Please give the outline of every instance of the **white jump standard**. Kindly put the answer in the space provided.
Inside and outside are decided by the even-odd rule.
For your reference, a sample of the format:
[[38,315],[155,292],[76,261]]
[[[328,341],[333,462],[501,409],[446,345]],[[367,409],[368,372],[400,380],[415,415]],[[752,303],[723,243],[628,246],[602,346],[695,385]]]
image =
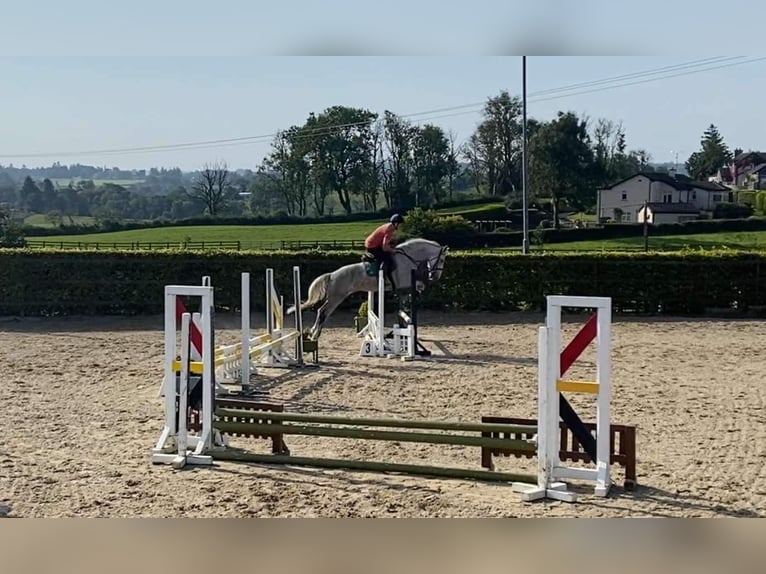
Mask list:
[[[187,431],[187,420],[190,373],[190,346],[191,314],[183,312],[182,317],[180,346],[177,344],[176,325],[176,300],[178,296],[197,297],[201,298],[201,310],[199,324],[203,342],[201,352],[202,366],[201,377],[196,384],[202,396],[202,411],[212,412],[215,391],[214,378],[213,337],[212,318],[214,299],[209,277],[204,277],[202,286],[165,286],[165,384],[164,403],[165,421],[163,431],[152,452],[152,462],[170,464],[178,468],[188,465],[212,465],[214,460],[209,453],[216,447],[224,447],[226,443],[220,433],[212,427],[212,419],[203,419],[203,427],[198,435],[189,435]],[[180,369],[176,361],[180,355]]]
[[[399,309],[396,316],[400,322],[395,323],[388,337],[386,336],[385,319],[385,282],[384,271],[380,270],[378,274],[378,288],[376,292],[368,291],[367,312],[367,324],[356,336],[364,338],[361,345],[360,357],[379,357],[394,358],[399,357],[403,360],[411,360],[421,355],[431,355],[419,343],[417,337],[417,323],[415,307],[414,278],[413,273],[410,299],[412,308],[409,315]],[[376,294],[377,292],[377,310],[375,304]]]
[[[549,498],[570,502],[576,501],[576,494],[568,491],[563,479],[574,479],[595,481],[594,494],[601,497],[607,496],[611,487],[610,468],[610,415],[611,381],[610,341],[611,333],[611,298],[592,297],[547,296],[546,325],[539,330],[538,385],[538,426],[537,445],[538,485],[515,484],[514,491],[521,493],[524,500]],[[561,392],[576,392],[596,395],[597,418],[595,448],[590,448],[595,465],[593,469],[562,466],[559,454],[561,450],[559,424],[560,416],[574,432],[581,428],[586,435],[577,438],[584,446],[593,439],[563,396]],[[564,307],[595,308],[596,312],[583,327],[567,348],[561,351],[561,314]],[[565,380],[561,378],[575,360],[594,338],[597,346],[596,382]]]

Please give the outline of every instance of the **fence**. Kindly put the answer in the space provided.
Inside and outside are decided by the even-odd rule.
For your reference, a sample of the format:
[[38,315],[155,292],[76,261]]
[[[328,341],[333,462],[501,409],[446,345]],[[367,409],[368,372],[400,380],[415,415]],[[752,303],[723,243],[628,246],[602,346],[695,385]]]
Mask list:
[[27,246],[32,249],[50,248],[80,250],[144,250],[177,249],[196,250],[217,249],[238,251],[244,249],[275,250],[294,250],[317,249],[332,250],[336,249],[351,250],[364,249],[364,240],[309,240],[255,241],[212,241],[190,242],[115,242],[59,241],[27,239]]
[[73,241],[56,241],[27,239],[27,247],[34,249],[50,248],[88,250],[148,250],[171,249],[184,249],[195,250],[216,249],[241,250],[241,241],[213,241],[191,242],[95,242]]

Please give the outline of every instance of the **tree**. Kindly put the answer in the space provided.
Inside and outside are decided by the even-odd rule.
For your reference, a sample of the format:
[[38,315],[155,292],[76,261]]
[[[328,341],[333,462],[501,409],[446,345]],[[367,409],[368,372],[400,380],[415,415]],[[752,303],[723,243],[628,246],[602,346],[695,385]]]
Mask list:
[[710,176],[715,174],[720,169],[733,159],[733,155],[725,143],[715,124],[711,124],[704,133],[701,139],[701,149],[690,156],[685,165],[691,178],[695,180],[705,180]]
[[448,162],[449,150],[449,143],[442,129],[433,125],[427,124],[416,130],[413,140],[414,176],[415,180],[415,206],[419,207],[443,200],[444,190],[444,180],[449,170]]
[[321,175],[320,180],[328,185],[336,194],[341,205],[348,215],[352,213],[351,182],[357,183],[353,193],[360,193],[359,181],[364,177],[365,173],[369,174],[369,159],[373,148],[372,125],[378,115],[367,110],[341,106],[334,106],[317,115],[311,114],[304,127],[307,133],[311,133],[312,147],[312,160],[317,172]]
[[22,247],[26,246],[23,231],[19,225],[11,219],[10,215],[0,209],[0,247]]
[[225,162],[217,162],[213,164],[205,164],[202,170],[196,177],[190,191],[188,193],[190,198],[203,203],[208,213],[212,216],[218,215],[226,206],[230,191],[229,186],[229,172]]
[[553,208],[554,224],[557,229],[560,225],[559,220],[560,201],[565,198],[575,209],[584,209],[592,206],[595,200],[594,171],[594,158],[585,120],[581,120],[572,112],[559,112],[556,119],[539,127],[530,143],[530,181],[537,191],[549,191]]
[[520,98],[510,96],[507,91],[502,91],[498,96],[489,98],[484,107],[483,114],[484,118],[468,141],[466,157],[476,169],[481,169],[484,173],[475,175],[475,180],[484,179],[487,183],[490,195],[506,195],[520,189],[521,177],[522,126],[521,121],[522,104]]
[[448,134],[449,144],[449,148],[447,158],[448,195],[450,202],[453,198],[453,195],[455,180],[460,171],[459,156],[459,151],[456,145],[456,134],[451,129]]
[[38,213],[42,211],[42,192],[34,181],[30,176],[26,176],[19,194],[22,207],[28,210],[28,211]]
[[296,125],[277,134],[272,144],[272,151],[265,159],[261,168],[260,173],[271,179],[274,185],[273,187],[283,198],[288,215],[306,216],[309,192],[312,188],[310,178],[311,167],[308,156],[311,148],[310,137],[304,134],[304,130]]
[[384,162],[383,189],[387,204],[390,209],[399,210],[412,207],[412,174],[413,170],[412,147],[416,129],[408,122],[387,110],[384,114],[383,127],[383,139],[387,156]]

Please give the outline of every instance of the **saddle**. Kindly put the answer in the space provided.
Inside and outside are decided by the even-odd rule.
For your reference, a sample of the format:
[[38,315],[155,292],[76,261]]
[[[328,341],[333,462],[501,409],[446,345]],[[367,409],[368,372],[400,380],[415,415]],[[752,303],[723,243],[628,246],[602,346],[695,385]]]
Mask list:
[[364,263],[364,267],[366,275],[372,277],[377,277],[380,269],[380,263],[376,261],[374,256],[369,253],[365,253],[360,260]]

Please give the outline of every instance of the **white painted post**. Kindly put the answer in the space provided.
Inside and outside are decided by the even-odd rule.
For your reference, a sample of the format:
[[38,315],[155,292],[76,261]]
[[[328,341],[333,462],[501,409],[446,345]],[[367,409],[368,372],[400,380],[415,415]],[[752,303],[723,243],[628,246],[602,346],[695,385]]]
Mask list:
[[378,320],[376,337],[378,344],[378,354],[382,356],[384,354],[385,336],[384,328],[385,326],[385,279],[383,270],[380,270],[378,280],[378,305],[377,314]]
[[164,335],[165,343],[165,416],[166,420],[165,425],[171,436],[175,436],[177,432],[177,427],[176,418],[174,415],[176,404],[175,372],[173,367],[176,351],[176,294],[171,292],[166,286],[165,305],[165,331]]
[[537,463],[538,475],[538,485],[547,485],[551,483],[551,478],[553,463],[550,457],[551,450],[550,446],[551,441],[555,441],[555,430],[552,436],[550,421],[559,421],[552,414],[550,405],[551,399],[548,371],[549,367],[549,348],[548,331],[546,327],[540,327],[538,335],[538,422],[537,447],[538,459]]
[[599,386],[597,401],[597,482],[595,494],[599,496],[607,496],[611,486],[610,469],[610,434],[611,372],[611,304],[598,309],[597,336],[597,368],[596,381]]
[[251,371],[250,370],[250,339],[251,335],[250,316],[251,311],[250,306],[250,275],[247,271],[241,274],[241,385],[244,387],[249,385]]
[[212,317],[214,310],[213,289],[208,276],[204,285],[209,289],[202,296],[201,309],[202,307],[203,363],[203,378],[201,382],[203,395],[202,418],[202,427],[200,439],[195,455],[199,457],[197,463],[204,464],[211,464],[213,460],[209,457],[201,457],[202,453],[212,448],[213,428],[213,405],[215,389],[214,380],[214,344],[212,322]]
[[275,329],[273,313],[273,269],[267,267],[266,274],[266,331],[269,336],[272,336]]
[[301,305],[301,285],[300,266],[293,266],[293,282],[295,317],[295,328],[298,334],[296,341],[296,352],[298,365],[302,366],[304,363],[303,354],[303,329]]
[[177,440],[178,454],[182,461],[176,461],[184,464],[188,447],[187,434],[188,398],[189,369],[190,349],[190,329],[191,315],[187,313],[182,314],[181,333],[181,346],[179,383],[178,394],[178,421]]

